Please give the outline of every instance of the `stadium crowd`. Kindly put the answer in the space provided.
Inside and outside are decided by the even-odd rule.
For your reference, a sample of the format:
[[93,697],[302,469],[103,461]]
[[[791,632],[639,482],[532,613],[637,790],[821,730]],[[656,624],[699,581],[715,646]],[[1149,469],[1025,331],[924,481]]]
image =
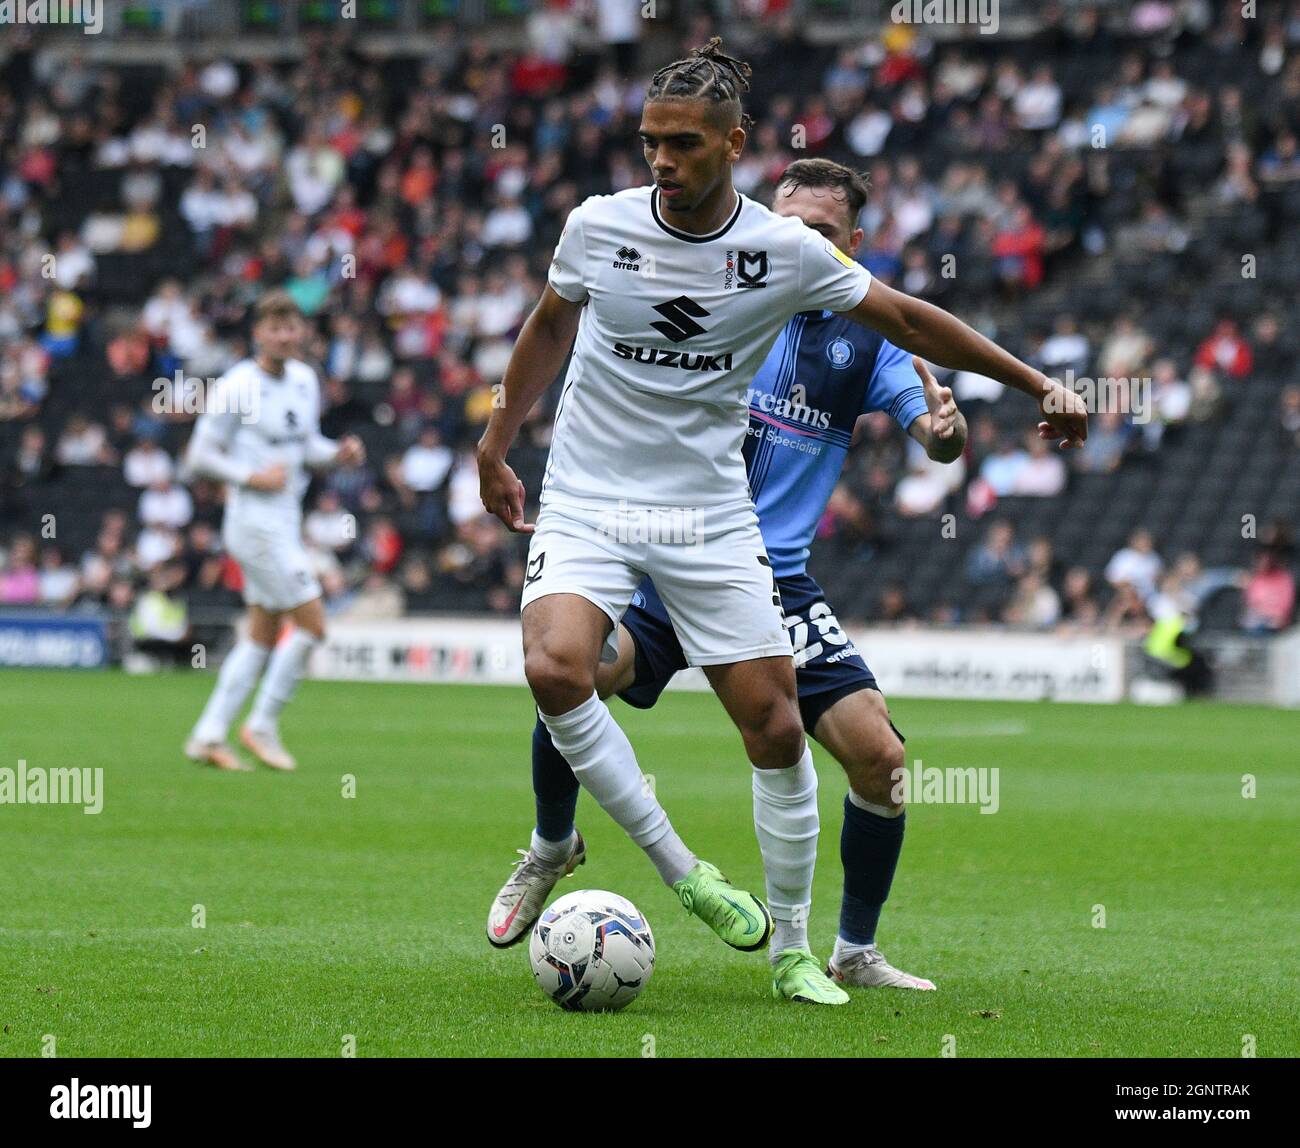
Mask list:
[[[1141,632],[1167,610],[1191,610],[1223,585],[1241,592],[1241,626],[1265,633],[1293,621],[1296,582],[1290,523],[1267,523],[1225,564],[1140,529],[1101,561],[1081,560],[1020,523],[1017,508],[1045,499],[1070,514],[1070,489],[1088,476],[1150,473],[1192,428],[1223,425],[1242,402],[1265,403],[1279,458],[1300,450],[1300,389],[1283,300],[1216,306],[1195,331],[1147,321],[1154,285],[1116,275],[1104,307],[1082,309],[1065,290],[1079,275],[1127,260],[1178,268],[1225,216],[1253,221],[1257,251],[1293,232],[1300,186],[1300,4],[1268,6],[1248,21],[1238,6],[1150,1],[1122,13],[1046,8],[1034,36],[937,43],[900,24],[832,46],[809,43],[784,5],[750,5],[733,26],[699,14],[666,41],[627,19],[628,4],[551,1],[534,10],[519,51],[445,27],[419,59],[367,57],[347,38],[311,37],[302,61],[205,59],[171,73],[156,67],[109,67],[11,42],[0,77],[0,603],[127,611],[173,599],[233,606],[240,572],[220,550],[220,492],[177,471],[196,408],[191,379],[211,379],[248,352],[246,315],[261,290],[283,285],[313,322],[310,356],[323,378],[325,434],[361,433],[371,460],[316,482],[304,522],[332,613],[380,617],[428,609],[516,610],[522,544],[481,512],[473,448],[568,211],[585,197],[647,183],[634,133],[650,68],[719,31],[754,67],[752,134],[734,179],[742,193],[767,201],[784,166],[801,155],[826,155],[870,172],[861,259],[878,278],[954,310],[1057,378],[1125,380],[1078,454],[1055,454],[1029,432],[1033,416],[982,378],[952,379],[972,431],[966,457],[948,468],[932,464],[883,415],[867,416],[819,534],[824,543],[872,562],[917,552],[912,522],[952,515],[970,542],[939,593],[922,602],[897,561],[883,580],[861,567],[855,593],[835,595],[855,621],[985,621]],[[528,418],[516,466],[535,499],[553,415],[553,395]],[[949,544],[932,528],[927,548]]]

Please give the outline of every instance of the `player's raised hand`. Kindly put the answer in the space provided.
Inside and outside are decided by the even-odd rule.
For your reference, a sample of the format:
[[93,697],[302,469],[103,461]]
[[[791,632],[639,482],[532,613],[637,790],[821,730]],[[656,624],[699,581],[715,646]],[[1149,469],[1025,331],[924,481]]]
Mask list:
[[359,466],[364,463],[366,455],[364,443],[357,435],[347,435],[340,439],[336,460],[339,465],[348,466]]
[[1049,388],[1040,401],[1040,409],[1045,419],[1037,425],[1040,438],[1051,441],[1058,441],[1062,449],[1081,449],[1087,437],[1088,418],[1086,405],[1081,395],[1051,379]]
[[265,493],[276,493],[284,489],[287,481],[287,472],[285,466],[281,463],[277,462],[250,475],[247,484],[251,489]]
[[951,389],[939,384],[923,360],[918,356],[913,355],[911,360],[914,369],[922,382],[926,403],[931,419],[931,432],[939,439],[949,439],[955,432],[958,420],[958,409]]
[[486,510],[498,518],[513,532],[529,534],[534,533],[535,527],[524,522],[525,487],[505,460],[480,454],[478,461],[481,500]]

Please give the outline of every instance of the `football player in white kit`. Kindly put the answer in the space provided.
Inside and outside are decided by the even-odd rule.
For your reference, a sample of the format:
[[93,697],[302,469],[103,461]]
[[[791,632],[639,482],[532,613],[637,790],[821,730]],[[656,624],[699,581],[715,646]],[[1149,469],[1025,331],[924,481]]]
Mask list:
[[[288,293],[273,290],[261,298],[254,309],[255,357],[238,362],[212,387],[185,456],[190,473],[224,482],[227,490],[222,533],[224,545],[242,569],[249,632],[225,658],[212,694],[184,748],[188,758],[230,771],[247,768],[226,742],[227,730],[261,676],[262,680],[250,714],[240,733],[241,742],[256,758],[271,768],[290,771],[297,764],[281,743],[277,721],[303,673],[310,654],[326,634],[321,590],[301,541],[301,502],[310,480],[308,470],[364,462],[364,445],[353,435],[334,442],[320,435],[320,384],[313,368],[296,358],[307,330],[301,311]],[[293,632],[276,646],[283,619],[292,620]]]
[[[545,727],[581,783],[646,853],[685,907],[738,950],[762,949],[772,936],[775,997],[834,1005],[848,1001],[807,948],[807,920],[819,828],[815,772],[801,726],[789,640],[747,483],[742,449],[748,423],[747,390],[781,328],[798,311],[837,311],[932,362],[989,376],[1036,399],[1049,433],[1072,447],[1087,437],[1083,402],[940,309],[891,290],[797,218],[782,217],[734,190],[730,173],[746,142],[739,92],[747,89],[748,66],[722,54],[716,39],[656,73],[646,96],[639,133],[655,185],[589,198],[571,213],[556,249],[546,289],[522,331],[504,379],[505,403],[495,410],[477,451],[483,504],[512,530],[533,533],[521,606],[526,674]],[[655,582],[690,664],[701,667],[741,733],[751,764],[755,823],[775,929],[761,900],[733,885],[685,846],[642,776],[631,746],[594,689],[596,665],[617,653],[609,644],[638,584],[648,574]],[[558,372],[572,346],[535,528],[524,521],[524,489],[504,457],[524,418]],[[567,844],[534,837],[531,852],[541,864],[572,867],[584,858],[577,833]]]

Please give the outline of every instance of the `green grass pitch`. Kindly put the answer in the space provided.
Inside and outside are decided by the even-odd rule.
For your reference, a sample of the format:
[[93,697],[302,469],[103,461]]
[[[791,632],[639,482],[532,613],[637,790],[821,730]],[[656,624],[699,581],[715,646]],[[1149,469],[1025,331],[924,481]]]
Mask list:
[[[39,1056],[52,1035],[57,1056],[340,1056],[350,1035],[357,1055],[838,1056],[1239,1056],[1248,1034],[1262,1057],[1300,1054],[1292,976],[1296,967],[1300,714],[1204,704],[1172,709],[896,700],[893,716],[926,766],[999,767],[1001,810],[991,817],[974,806],[913,805],[906,847],[878,940],[892,961],[939,983],[938,993],[857,992],[851,1006],[830,1010],[772,1002],[765,956],[732,953],[684,913],[644,859],[585,794],[578,809],[590,861],[556,893],[590,885],[630,896],[651,920],[659,947],[655,978],[634,1005],[614,1016],[563,1014],[534,987],[524,946],[494,952],[482,936],[488,903],[531,828],[528,695],[519,689],[306,683],[284,718],[284,736],[302,762],[298,774],[227,775],[186,764],[179,748],[214,679],[201,673],[148,677],[7,672],[0,675],[0,767],[103,767],[104,810],[95,817],[69,806],[0,806],[0,1056]],[[711,696],[671,694],[649,715],[614,705],[684,840],[741,884],[761,889],[761,869],[751,826],[749,772],[737,737]],[[811,933],[815,952],[827,956],[838,913],[842,773],[818,751],[824,828]],[[1243,774],[1255,776],[1258,796],[1243,798]],[[345,774],[355,777],[355,797],[343,797]]]

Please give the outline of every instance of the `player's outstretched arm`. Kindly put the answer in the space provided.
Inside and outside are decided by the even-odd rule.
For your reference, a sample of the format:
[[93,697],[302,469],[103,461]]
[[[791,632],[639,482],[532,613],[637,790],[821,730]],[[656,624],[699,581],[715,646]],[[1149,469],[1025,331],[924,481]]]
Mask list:
[[911,364],[922,382],[928,413],[918,416],[910,425],[907,432],[922,445],[931,460],[943,463],[953,463],[963,454],[967,439],[967,423],[954,398],[951,389],[940,385],[922,359],[914,355]]
[[502,382],[502,401],[495,404],[487,428],[479,442],[477,452],[481,499],[485,508],[514,532],[531,533],[534,528],[524,522],[524,486],[504,459],[526,416],[559,372],[575,336],[583,304],[567,301],[547,285],[538,303],[521,330]]
[[1044,420],[1039,429],[1044,438],[1060,439],[1063,448],[1081,447],[1087,436],[1087,413],[1082,398],[1023,362],[952,315],[935,306],[895,290],[875,280],[859,305],[845,315],[862,325],[880,333],[897,346],[947,368],[976,372],[1027,394],[1037,402]]

